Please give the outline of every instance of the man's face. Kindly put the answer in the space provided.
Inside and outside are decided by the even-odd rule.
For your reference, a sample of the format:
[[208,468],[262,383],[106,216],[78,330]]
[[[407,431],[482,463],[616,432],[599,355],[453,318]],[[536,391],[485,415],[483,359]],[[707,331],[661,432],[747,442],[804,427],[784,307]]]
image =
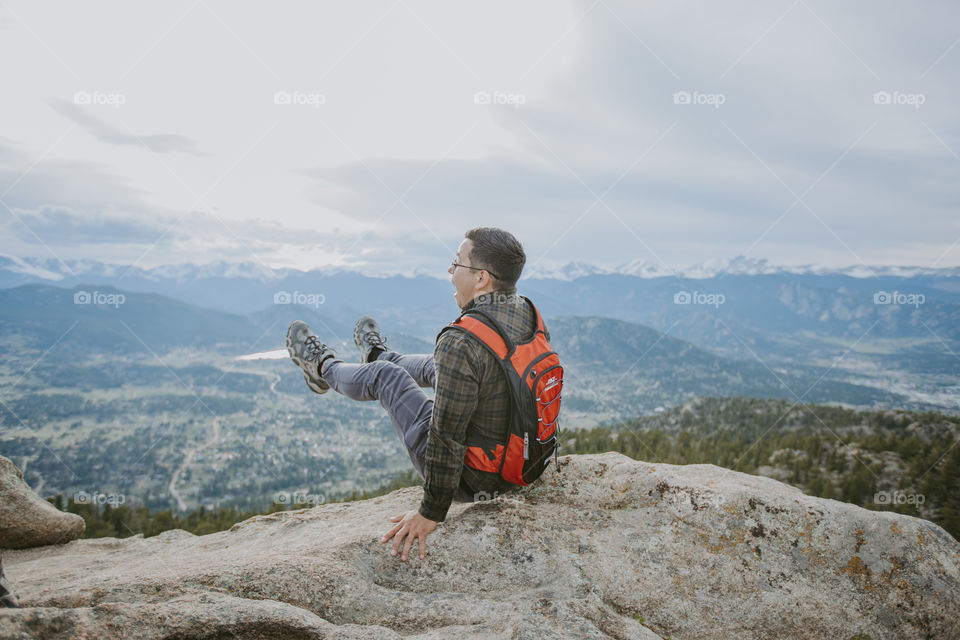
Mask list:
[[[455,267],[451,265],[448,271],[451,275],[451,281],[455,288],[454,296],[458,307],[462,308],[474,298],[477,292],[477,286],[481,272],[463,267]],[[461,242],[456,255],[455,262],[462,265],[471,266],[470,254],[473,242],[469,239],[465,239]]]

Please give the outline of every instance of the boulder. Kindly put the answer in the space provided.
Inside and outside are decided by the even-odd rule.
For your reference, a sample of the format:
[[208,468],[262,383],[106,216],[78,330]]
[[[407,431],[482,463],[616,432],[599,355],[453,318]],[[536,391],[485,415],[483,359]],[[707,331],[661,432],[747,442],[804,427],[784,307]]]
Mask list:
[[0,456],[0,549],[15,549],[63,543],[73,540],[82,535],[85,529],[85,524],[81,516],[60,511],[34,492],[24,480],[21,471],[7,458]]
[[78,540],[62,546],[7,552],[4,562],[23,609],[0,610],[1,638],[415,638],[588,638],[759,639],[782,638],[960,639],[960,543],[930,521],[808,496],[778,481],[707,465],[652,464],[609,453],[565,456],[534,485],[480,503],[454,503],[446,519],[427,539],[428,556],[403,562],[378,540],[392,525],[388,518],[419,506],[422,488],[406,488],[372,499],[254,517],[226,531],[199,537],[177,530],[151,538]]

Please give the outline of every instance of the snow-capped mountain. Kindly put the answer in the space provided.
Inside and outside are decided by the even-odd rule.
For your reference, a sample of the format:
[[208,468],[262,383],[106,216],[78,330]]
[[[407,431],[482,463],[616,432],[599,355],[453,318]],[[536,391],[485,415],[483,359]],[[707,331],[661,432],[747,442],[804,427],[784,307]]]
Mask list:
[[575,261],[561,265],[536,263],[526,265],[523,275],[523,279],[553,279],[571,281],[581,277],[593,275],[611,273],[610,270],[581,261]]
[[219,261],[203,264],[186,264],[164,265],[148,268],[132,265],[107,263],[84,259],[62,261],[50,258],[23,258],[0,254],[0,272],[22,275],[50,282],[56,282],[79,278],[129,278],[153,281],[169,280],[180,282],[202,279],[225,278],[265,281],[280,280],[295,269],[275,269],[252,262],[233,262]]
[[798,265],[782,266],[770,264],[766,258],[752,258],[739,255],[731,259],[712,259],[686,267],[681,266],[675,267],[642,259],[638,259],[609,268],[578,261],[557,266],[540,264],[528,266],[524,273],[524,278],[551,279],[571,281],[581,277],[600,274],[617,274],[645,278],[675,277],[693,279],[709,279],[729,275],[751,276],[756,275],[795,274],[825,275],[836,274],[859,278],[886,277],[898,277],[905,278],[919,276],[960,277],[960,267],[935,268],[916,266],[873,266],[857,265],[835,268],[812,265]]
[[[185,283],[219,280],[254,282],[262,284],[278,283],[290,278],[313,278],[344,274],[378,278],[394,277],[447,279],[446,273],[423,268],[416,269],[411,273],[363,273],[343,267],[324,267],[307,271],[291,268],[273,268],[253,262],[233,262],[219,261],[202,264],[177,264],[146,268],[136,265],[122,265],[85,259],[62,262],[51,258],[22,257],[0,254],[0,288],[31,282],[59,283],[72,286],[84,281],[125,281]],[[746,276],[779,274],[842,275],[857,278],[889,277],[908,278],[918,276],[953,278],[960,277],[960,267],[935,268],[915,266],[872,266],[856,265],[839,268],[831,268],[814,265],[779,266],[770,264],[767,259],[738,256],[731,259],[712,259],[688,267],[677,267],[638,259],[612,267],[604,267],[581,261],[574,261],[563,264],[546,262],[528,263],[523,276],[524,280],[556,280],[568,282],[589,276],[618,274],[646,279],[670,277],[694,279],[707,279],[733,275]]]
[[616,273],[644,278],[653,278],[672,275],[673,271],[669,267],[656,263],[652,263],[644,259],[637,259],[620,265],[613,270]]

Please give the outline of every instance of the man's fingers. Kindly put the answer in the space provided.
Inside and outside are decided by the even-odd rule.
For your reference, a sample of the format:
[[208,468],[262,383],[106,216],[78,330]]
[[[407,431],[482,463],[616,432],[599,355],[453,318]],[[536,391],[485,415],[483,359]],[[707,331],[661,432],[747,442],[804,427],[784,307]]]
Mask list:
[[389,518],[391,522],[397,522],[401,520],[404,517],[402,513],[401,515],[394,516]]
[[397,555],[400,545],[407,534],[402,531],[395,535],[394,540],[392,547],[391,554],[393,556]]
[[406,561],[408,557],[409,551],[414,540],[414,535],[412,534],[408,534],[404,543],[403,550],[401,558],[402,561]]
[[425,536],[418,537],[420,556],[421,560],[425,558],[426,550],[425,540]]
[[403,525],[397,525],[381,538],[381,543],[385,543],[397,533],[402,526]]

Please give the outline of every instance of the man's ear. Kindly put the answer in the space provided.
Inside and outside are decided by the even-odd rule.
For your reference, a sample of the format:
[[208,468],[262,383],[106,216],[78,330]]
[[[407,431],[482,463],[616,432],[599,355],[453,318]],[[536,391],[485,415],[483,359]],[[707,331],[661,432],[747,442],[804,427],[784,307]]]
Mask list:
[[492,283],[492,277],[486,270],[481,270],[476,272],[480,275],[476,285],[479,290],[485,288]]

